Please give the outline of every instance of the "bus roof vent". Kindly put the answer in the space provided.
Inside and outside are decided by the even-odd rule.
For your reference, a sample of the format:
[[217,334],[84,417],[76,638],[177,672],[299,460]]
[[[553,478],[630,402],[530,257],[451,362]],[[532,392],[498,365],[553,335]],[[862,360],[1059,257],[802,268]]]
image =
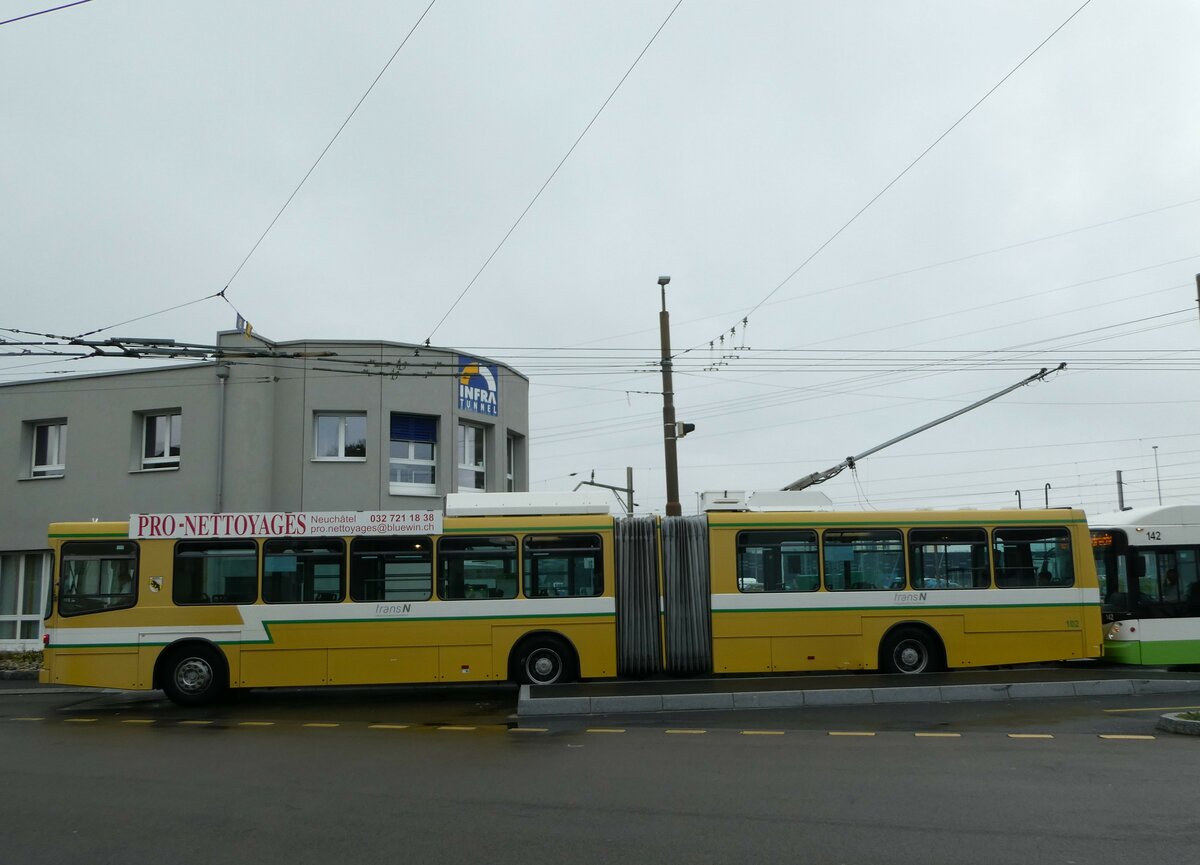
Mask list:
[[611,514],[611,497],[606,493],[590,490],[565,492],[477,493],[452,493],[445,496],[445,516],[561,515],[572,514]]
[[746,492],[725,490],[723,491],[706,491],[701,494],[701,510],[705,512],[726,510],[741,511],[747,510]]
[[821,492],[807,489],[795,491],[767,490],[755,491],[715,491],[702,493],[702,510],[707,511],[736,511],[771,512],[833,510],[833,504],[829,497]]

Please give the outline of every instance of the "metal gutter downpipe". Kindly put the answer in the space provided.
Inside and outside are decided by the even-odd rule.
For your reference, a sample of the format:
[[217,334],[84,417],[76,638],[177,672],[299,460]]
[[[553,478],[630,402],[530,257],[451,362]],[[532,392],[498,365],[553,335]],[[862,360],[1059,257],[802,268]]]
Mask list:
[[230,373],[228,364],[219,362],[216,366],[216,374],[219,386],[218,395],[217,420],[216,473],[216,492],[215,513],[223,513],[224,481],[225,423],[226,397],[226,386]]

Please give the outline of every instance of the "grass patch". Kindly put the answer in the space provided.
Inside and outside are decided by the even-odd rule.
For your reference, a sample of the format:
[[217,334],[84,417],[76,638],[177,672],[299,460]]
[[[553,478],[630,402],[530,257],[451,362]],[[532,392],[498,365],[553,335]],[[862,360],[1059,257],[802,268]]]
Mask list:
[[1196,712],[1185,712],[1179,713],[1178,717],[1183,720],[1192,721],[1200,721],[1200,712]]
[[36,671],[40,668],[42,660],[42,651],[12,652],[0,652],[0,670],[11,671]]

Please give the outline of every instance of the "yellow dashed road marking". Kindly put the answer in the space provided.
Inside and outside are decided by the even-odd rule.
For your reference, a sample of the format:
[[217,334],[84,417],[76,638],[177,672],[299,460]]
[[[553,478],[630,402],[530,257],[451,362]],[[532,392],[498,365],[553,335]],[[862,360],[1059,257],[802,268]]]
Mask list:
[[1052,739],[1055,737],[1051,734],[1046,734],[1030,733],[1026,734],[1018,733],[1011,733],[1007,734],[1009,738],[1018,739]]
[[238,726],[257,727],[266,727],[273,726],[276,722],[268,721],[243,721],[239,722]]
[[627,731],[622,728],[588,728],[586,732],[589,733],[624,733]]
[[784,731],[766,730],[744,730],[739,732],[742,735],[785,735]]
[[437,727],[438,730],[449,731],[472,731],[478,729],[474,726],[446,725]]
[[1099,738],[1113,740],[1153,740],[1157,738],[1152,735],[1128,734],[1099,734]]
[[829,731],[827,735],[832,736],[859,737],[874,737],[876,732],[837,731]]
[[97,721],[97,718],[69,718],[64,720],[68,723],[93,723]]
[[1102,710],[1108,713],[1124,713],[1147,712],[1167,712],[1196,710],[1200,709],[1200,706],[1175,706],[1177,707],[1135,708],[1108,709]]
[[190,725],[195,726],[210,725],[214,723],[212,720],[182,720],[178,723],[181,725]]
[[701,729],[668,729],[664,731],[666,734],[689,735],[695,735],[706,734],[708,731]]
[[509,732],[519,732],[542,733],[548,732],[548,728],[526,727],[516,727],[512,728],[509,728]]
[[936,738],[961,738],[961,733],[949,732],[917,732],[913,735],[917,737]]
[[403,724],[373,724],[369,725],[369,729],[381,729],[398,730],[407,729],[411,725]]
[[123,719],[120,723],[134,725],[152,725],[158,722],[154,719]]
[[307,723],[303,724],[304,727],[317,728],[335,728],[341,725],[338,723],[318,723],[314,722],[312,723]]
[[14,717],[10,720],[17,721],[42,721],[46,719],[43,717]]

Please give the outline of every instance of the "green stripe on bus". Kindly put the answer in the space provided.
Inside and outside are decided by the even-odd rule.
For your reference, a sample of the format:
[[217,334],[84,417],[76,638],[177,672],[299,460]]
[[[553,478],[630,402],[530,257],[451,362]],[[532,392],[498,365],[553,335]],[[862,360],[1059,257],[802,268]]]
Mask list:
[[122,533],[97,532],[93,533],[51,533],[47,536],[52,539],[67,539],[90,538],[108,538],[129,539],[128,532]]
[[[364,619],[283,620],[261,623],[268,637],[262,640],[248,639],[216,639],[210,641],[219,645],[266,645],[275,643],[272,627],[288,625],[332,625],[348,623],[366,623],[478,621],[482,623],[492,620],[538,619],[549,622],[570,618],[606,618],[615,619],[615,613],[577,613],[571,614],[440,617],[381,617]],[[181,633],[168,640],[134,643],[52,644],[49,648],[57,650],[120,648],[131,648],[165,646],[183,639],[209,639],[202,633]]]
[[287,625],[338,624],[346,623],[419,621],[424,622],[474,621],[483,622],[493,620],[534,619],[554,620],[568,618],[580,618],[615,617],[615,613],[603,612],[601,613],[556,613],[538,614],[434,617],[428,616],[383,616],[367,618],[343,619],[312,619],[263,621],[263,625],[269,632],[270,626]]

